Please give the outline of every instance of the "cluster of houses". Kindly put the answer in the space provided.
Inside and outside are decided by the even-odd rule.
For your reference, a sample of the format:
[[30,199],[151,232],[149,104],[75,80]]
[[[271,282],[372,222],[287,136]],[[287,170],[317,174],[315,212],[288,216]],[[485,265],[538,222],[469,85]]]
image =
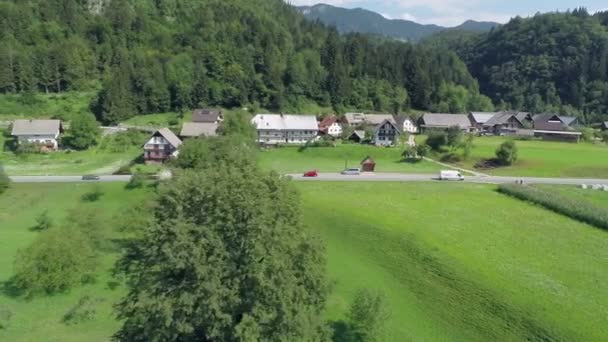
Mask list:
[[[341,137],[357,142],[366,141],[378,146],[388,146],[397,145],[401,135],[457,127],[464,131],[481,135],[520,136],[539,137],[545,139],[568,141],[579,141],[582,134],[574,128],[578,125],[578,118],[553,114],[534,115],[524,112],[472,112],[468,114],[456,114],[426,113],[416,120],[404,115],[348,113],[341,117],[328,116],[319,121],[315,115],[256,114],[251,121],[257,132],[257,142],[267,146],[289,144],[305,144],[322,136]],[[143,146],[144,160],[148,163],[162,162],[177,155],[183,139],[204,136],[215,136],[219,127],[223,121],[223,111],[210,109],[195,109],[190,122],[183,123],[179,136],[167,128],[157,130]],[[50,151],[58,149],[58,138],[63,130],[61,120],[17,120],[13,122],[11,134],[17,138],[20,143],[25,142],[38,144],[42,149]],[[604,122],[602,128],[608,131],[608,122]],[[344,136],[344,131],[351,132],[348,136]]]

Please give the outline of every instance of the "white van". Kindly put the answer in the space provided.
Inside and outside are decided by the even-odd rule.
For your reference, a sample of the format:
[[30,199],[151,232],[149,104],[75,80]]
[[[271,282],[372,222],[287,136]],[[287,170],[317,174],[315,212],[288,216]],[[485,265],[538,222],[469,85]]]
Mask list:
[[441,172],[440,170],[439,180],[455,180],[462,181],[465,179],[459,171],[451,170],[442,170]]

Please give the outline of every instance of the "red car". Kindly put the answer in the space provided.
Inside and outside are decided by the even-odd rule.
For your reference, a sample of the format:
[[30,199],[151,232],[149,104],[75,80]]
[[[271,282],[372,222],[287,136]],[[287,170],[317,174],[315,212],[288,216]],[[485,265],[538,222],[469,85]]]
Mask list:
[[302,176],[307,177],[317,177],[318,175],[318,171],[316,170],[311,170],[313,171],[309,171],[303,174],[305,175]]

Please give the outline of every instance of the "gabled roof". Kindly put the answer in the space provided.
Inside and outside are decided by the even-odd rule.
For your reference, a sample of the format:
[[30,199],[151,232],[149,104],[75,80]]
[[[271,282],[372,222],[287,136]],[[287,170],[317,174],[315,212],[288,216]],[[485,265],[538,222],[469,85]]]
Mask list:
[[443,128],[454,127],[467,128],[471,127],[471,123],[467,115],[461,114],[430,113],[425,113],[421,118],[422,125],[426,127],[439,127]]
[[493,126],[507,123],[511,118],[515,118],[518,122],[524,126],[526,122],[531,122],[532,120],[530,113],[524,112],[496,112],[495,115],[485,122],[483,126]]
[[173,147],[177,149],[180,145],[181,146],[182,142],[170,129],[166,128],[162,128],[154,133],[153,136],[155,136],[159,135],[165,138]]
[[360,163],[360,165],[367,164],[374,164],[374,165],[376,164],[374,160],[369,156],[365,157]]
[[557,114],[545,113],[547,114],[541,114],[534,116],[534,127],[536,130],[553,131],[564,131],[567,129],[567,125],[563,122],[559,115]]
[[397,132],[401,133],[402,129],[403,128],[399,128],[395,122],[394,119],[386,119],[384,120],[374,128],[374,132],[378,132],[381,128],[383,126],[387,123],[389,123]]
[[319,130],[323,131],[328,129],[329,127],[338,121],[338,119],[336,116],[332,115],[325,117],[319,124]]
[[363,124],[365,121],[365,114],[361,113],[347,113],[344,115],[344,119],[348,125],[354,125]]
[[385,121],[389,121],[394,124],[396,124],[396,122],[392,114],[366,114],[365,117],[365,123],[371,125],[377,125],[381,124]]
[[608,121],[604,121],[606,122],[603,122],[603,127],[608,129]]
[[192,120],[194,122],[203,122],[210,123],[217,122],[222,114],[223,113],[219,110],[209,109],[196,109],[193,111]]
[[471,112],[470,115],[473,119],[476,124],[484,124],[498,113],[494,112]]
[[187,122],[183,124],[182,129],[180,135],[182,137],[189,137],[210,136],[216,136],[217,132],[218,124],[216,123],[209,123],[191,122]]
[[60,120],[15,120],[12,125],[12,130],[11,135],[15,136],[32,135],[55,135],[60,133],[62,128]]
[[366,135],[364,130],[356,130],[348,137],[349,139],[352,138],[354,136],[358,137],[361,140],[365,139],[365,137]]
[[299,115],[277,114],[257,114],[251,121],[256,127],[257,130],[307,130],[318,131],[318,125],[315,115]]
[[577,117],[569,116],[560,116],[560,118],[565,125],[570,126],[577,122],[578,118]]
[[394,115],[393,117],[395,122],[399,127],[403,127],[405,121],[409,120],[409,121],[413,123],[414,122],[409,116],[405,115]]

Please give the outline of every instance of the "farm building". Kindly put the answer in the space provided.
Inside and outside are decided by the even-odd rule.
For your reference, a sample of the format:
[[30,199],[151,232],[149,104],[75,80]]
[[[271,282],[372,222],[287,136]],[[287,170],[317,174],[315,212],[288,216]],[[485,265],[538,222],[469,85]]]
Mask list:
[[394,118],[398,128],[403,132],[407,133],[414,134],[418,132],[418,129],[413,119],[408,116],[404,115],[397,115],[399,116],[394,116]]
[[32,143],[40,146],[40,149],[44,151],[53,151],[58,149],[58,137],[63,131],[61,120],[15,120],[12,125],[11,135],[17,138],[19,143]]
[[217,135],[218,123],[193,122],[187,122],[183,124],[182,129],[180,133],[180,138],[188,138],[206,136],[206,137],[213,136]]
[[315,139],[317,136],[319,129],[318,123],[314,115],[298,115],[276,114],[258,114],[250,121],[256,126],[257,136],[257,141],[261,144],[271,145],[282,144],[304,144]]
[[144,153],[144,159],[147,164],[156,163],[161,163],[173,157],[177,156],[179,147],[181,146],[182,142],[172,131],[167,128],[163,128],[155,132],[147,142],[143,145]]
[[205,123],[213,123],[218,124],[223,121],[223,113],[221,110],[211,109],[194,109],[192,116],[192,122]]
[[556,140],[560,141],[577,142],[581,140],[582,133],[573,129],[570,125],[577,122],[570,117],[565,117],[554,114],[542,114],[534,116],[534,136],[547,140]]
[[533,135],[532,126],[533,128],[533,119],[529,112],[498,112],[482,125],[482,131],[492,134],[503,136],[507,135],[512,136],[517,135],[521,136],[528,135]]
[[425,113],[419,120],[419,125],[421,130],[438,129],[447,129],[451,127],[457,127],[465,131],[470,131],[472,128],[472,124],[467,115],[463,114],[455,114],[433,113]]
[[361,171],[364,172],[375,172],[376,162],[369,156],[366,157],[366,158],[362,160],[360,164],[361,166]]

